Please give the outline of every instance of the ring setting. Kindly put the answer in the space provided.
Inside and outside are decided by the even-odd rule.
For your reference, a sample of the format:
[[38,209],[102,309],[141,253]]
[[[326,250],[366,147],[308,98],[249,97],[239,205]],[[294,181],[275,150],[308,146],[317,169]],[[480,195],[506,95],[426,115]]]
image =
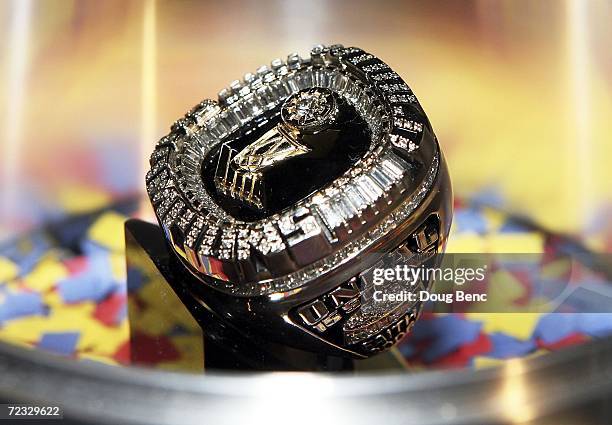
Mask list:
[[[372,267],[397,256],[421,262],[444,249],[452,212],[452,194],[445,162],[433,131],[417,99],[399,75],[377,57],[358,48],[320,45],[312,49],[309,59],[290,54],[286,61],[275,60],[234,82],[220,92],[217,100],[204,100],[189,111],[156,146],[146,178],[147,190],[157,217],[171,247],[181,261],[219,300],[219,309],[232,304],[231,319],[240,326],[251,327],[261,325],[262,317],[270,334],[278,334],[278,330],[300,348],[364,358],[391,346],[410,329],[420,312],[422,305],[373,305],[367,276]],[[253,309],[257,309],[257,324],[253,324]],[[422,282],[421,290],[430,288],[430,282]]]

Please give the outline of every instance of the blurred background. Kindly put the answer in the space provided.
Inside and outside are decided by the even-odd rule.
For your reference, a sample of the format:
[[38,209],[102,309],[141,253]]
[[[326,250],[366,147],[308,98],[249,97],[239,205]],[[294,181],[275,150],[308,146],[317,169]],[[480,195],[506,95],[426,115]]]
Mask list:
[[178,117],[203,98],[214,97],[220,88],[272,59],[294,51],[306,53],[316,43],[355,45],[377,54],[399,72],[412,87],[427,111],[447,156],[456,195],[486,197],[487,201],[530,217],[550,229],[583,236],[598,250],[610,250],[609,229],[605,238],[603,222],[610,218],[612,171],[608,164],[612,156],[612,65],[612,3],[598,0],[503,1],[475,0],[449,1],[334,1],[316,0],[192,2],[136,1],[61,1],[3,0],[0,5],[0,241],[47,220],[66,214],[94,209],[112,200],[143,191],[143,172],[151,147]]
[[[317,43],[355,45],[380,57],[401,74],[415,92],[431,120],[449,164],[456,199],[454,223],[448,249],[452,252],[536,252],[541,253],[612,252],[612,119],[612,2],[593,0],[549,0],[367,1],[363,0],[203,1],[61,1],[1,0],[0,5],[0,339],[69,356],[122,364],[129,363],[126,282],[123,224],[128,215],[153,218],[148,201],[141,201],[148,158],[154,145],[176,119],[204,98],[214,98],[221,88],[271,60],[295,51],[305,54]],[[537,355],[612,333],[611,318],[524,313],[481,316],[448,315],[420,321],[415,332],[432,342],[424,353],[408,339],[396,357],[410,359],[408,366],[477,367],[512,357]],[[534,280],[522,272],[499,272],[491,293],[505,293],[501,301],[528,312]],[[142,324],[154,337],[162,335],[173,356],[149,363],[174,364],[194,353],[184,336],[147,315]],[[548,259],[541,264],[578,286],[595,284],[609,289],[608,280],[583,269],[569,278],[568,266]],[[119,202],[127,202],[130,208],[109,208]],[[153,339],[141,338],[145,347]],[[588,301],[600,302],[599,294]]]

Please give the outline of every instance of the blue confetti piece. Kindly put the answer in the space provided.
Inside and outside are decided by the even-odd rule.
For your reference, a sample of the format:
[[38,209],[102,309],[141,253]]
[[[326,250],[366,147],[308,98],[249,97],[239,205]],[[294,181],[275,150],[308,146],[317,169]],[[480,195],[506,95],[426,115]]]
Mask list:
[[612,295],[607,284],[593,283],[595,284],[583,283],[567,296],[556,310],[580,313],[603,313],[598,316],[604,318],[606,313],[612,312]]
[[500,233],[523,233],[529,231],[530,229],[522,223],[512,218],[508,218],[510,219],[506,220],[499,230]]
[[59,282],[58,287],[59,292],[65,302],[72,303],[88,300],[93,300],[97,302],[102,300],[119,287],[119,283],[113,279],[111,267],[108,255],[94,255],[88,258],[87,267],[84,271],[69,277]]
[[521,340],[503,333],[494,333],[489,336],[493,348],[491,352],[486,355],[490,357],[501,359],[524,356],[525,355],[535,351],[537,348],[536,344],[534,340]]
[[[532,288],[531,299],[539,297],[549,300],[554,300],[561,296],[566,289],[568,285],[567,279],[547,278],[540,275],[535,277],[531,282]],[[566,304],[567,300],[562,303]]]
[[41,231],[36,231],[27,236],[12,240],[0,247],[0,255],[8,258],[18,266],[19,270],[19,275],[22,276],[30,272],[40,260],[53,246],[49,240],[48,235]]
[[487,187],[477,192],[470,197],[470,201],[475,204],[478,205],[493,207],[502,207],[504,203],[504,198],[499,188],[495,187]]
[[425,363],[431,363],[443,356],[451,353],[466,344],[476,340],[480,334],[482,324],[478,322],[468,321],[456,315],[449,314],[444,316],[438,317],[428,320],[417,321],[413,331],[412,336],[409,341],[431,340],[430,344],[426,347],[421,357]]
[[77,343],[79,339],[80,335],[78,332],[68,332],[64,333],[44,333],[38,344],[38,347],[44,350],[58,354],[69,356],[75,353]]
[[4,302],[0,305],[0,323],[9,320],[21,317],[35,315],[43,315],[46,313],[46,309],[40,294],[31,292],[17,293],[6,292],[4,296],[5,296]]
[[109,249],[89,239],[82,241],[80,246],[81,250],[85,255],[90,256],[103,255],[109,253]]
[[134,293],[138,291],[148,280],[147,276],[143,272],[139,267],[131,266],[128,263],[127,272],[127,291],[130,293]]
[[404,357],[409,358],[417,354],[417,350],[416,349],[413,345],[409,343],[404,343],[406,344],[400,344],[398,348],[400,352]]
[[75,303],[90,300],[98,302],[102,300],[112,292],[117,285],[116,282],[87,274],[87,275],[80,274],[76,277],[64,280],[59,285],[59,291],[64,301],[68,303]]
[[180,324],[176,324],[167,334],[167,336],[171,337],[178,336],[189,335],[193,333],[193,332],[182,325]]
[[574,333],[579,332],[579,328],[578,315],[569,313],[549,313],[540,318],[536,326],[533,334],[534,338],[539,338],[546,344],[552,344],[565,338]]
[[606,337],[612,335],[612,313],[580,313],[578,319],[578,328],[579,332],[595,337]]
[[88,230],[94,221],[98,218],[100,214],[98,211],[94,213],[74,215],[64,218],[48,226],[49,231],[57,242],[62,246],[73,250],[77,250],[81,242],[86,236]]
[[472,208],[468,208],[456,211],[453,218],[458,227],[457,228],[459,232],[474,232],[479,234],[483,234],[487,232],[487,222],[484,216],[478,211]]

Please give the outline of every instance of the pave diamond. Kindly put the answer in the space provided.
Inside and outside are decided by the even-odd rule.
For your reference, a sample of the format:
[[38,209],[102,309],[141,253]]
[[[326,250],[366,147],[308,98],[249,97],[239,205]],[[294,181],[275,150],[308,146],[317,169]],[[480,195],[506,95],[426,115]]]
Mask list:
[[416,102],[416,98],[414,95],[410,94],[394,94],[389,96],[389,99],[391,103],[414,103]]
[[405,137],[397,135],[390,135],[389,137],[392,144],[397,147],[403,149],[404,149],[410,152],[416,149],[417,147],[413,142]]
[[286,101],[281,112],[284,121],[291,125],[298,127],[304,127],[322,124],[333,111],[334,103],[331,92],[327,89],[316,88],[301,91],[294,95]]
[[373,64],[367,65],[362,68],[364,71],[369,73],[371,72],[375,72],[388,69],[390,68],[385,64],[383,63],[375,63]]
[[198,238],[203,227],[203,223],[201,219],[197,219],[191,228],[188,233],[185,241],[185,245],[189,248],[193,249],[195,248],[195,244]]
[[390,72],[385,72],[377,74],[373,74],[372,77],[375,81],[380,81],[391,80],[400,79],[399,75],[393,71],[388,71]]
[[410,120],[403,118],[397,117],[394,121],[396,126],[400,127],[404,129],[416,132],[421,132],[423,129],[423,124],[412,120]]

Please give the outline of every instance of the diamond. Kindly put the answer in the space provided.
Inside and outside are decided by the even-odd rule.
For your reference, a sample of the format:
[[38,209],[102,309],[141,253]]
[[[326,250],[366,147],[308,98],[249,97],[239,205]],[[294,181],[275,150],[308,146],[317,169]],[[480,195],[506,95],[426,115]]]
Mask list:
[[202,223],[201,219],[197,219],[197,220],[190,229],[185,241],[185,245],[189,248],[193,249],[195,246],[195,244],[203,226],[203,221]]
[[285,235],[287,235],[297,230],[297,227],[293,220],[294,219],[290,216],[285,216],[280,219],[278,223],[280,231]]
[[400,79],[399,75],[393,71],[388,71],[390,72],[385,72],[377,74],[373,74],[371,77],[376,81],[383,81],[387,80]]
[[412,120],[410,120],[403,118],[395,118],[395,125],[401,128],[412,131],[417,132],[421,132],[423,129],[423,124]]
[[362,70],[368,73],[372,72],[376,72],[385,69],[389,69],[388,65],[385,64],[381,62],[380,63],[376,63],[364,66]]
[[369,174],[374,181],[379,185],[386,191],[393,185],[393,180],[390,176],[386,175],[382,169],[378,167],[376,167],[371,170]]
[[219,250],[219,259],[229,259],[233,257],[233,251],[235,243],[236,234],[233,228],[230,227],[223,230]]
[[356,210],[354,206],[344,197],[340,197],[336,202],[336,208],[341,214],[345,222],[347,222],[354,217],[358,215],[358,210]]
[[179,217],[178,224],[181,229],[181,230],[185,231],[187,227],[193,218],[194,217],[194,213],[192,210],[188,209]]
[[405,169],[401,164],[395,161],[389,157],[387,157],[382,161],[382,165],[386,171],[387,171],[397,179],[399,179],[403,176]]
[[359,212],[367,208],[368,204],[367,200],[365,199],[355,187],[351,185],[345,189],[345,195],[348,200],[352,203]]
[[359,64],[359,63],[367,61],[376,58],[372,55],[367,53],[362,54],[351,58],[348,60],[355,65]]
[[380,196],[384,193],[382,189],[367,175],[361,175],[357,180],[357,186],[360,192],[368,199],[373,203],[377,201]]
[[300,219],[299,225],[303,233],[306,235],[319,233],[320,229],[319,225],[314,216],[309,216],[305,218],[301,220]]
[[390,135],[389,137],[392,144],[398,148],[407,150],[410,152],[416,149],[417,147],[412,141],[402,136],[396,135]]
[[391,103],[414,103],[416,102],[416,98],[414,95],[410,94],[411,95],[405,94],[394,94],[389,96],[389,99]]
[[340,214],[334,209],[330,203],[329,199],[326,203],[321,204],[316,207],[317,211],[328,227],[332,230],[342,225],[342,218]]
[[282,111],[283,119],[289,123],[300,127],[304,126],[315,125],[319,123],[327,117],[333,108],[333,99],[329,90],[325,89],[314,89],[310,90],[305,90],[301,91],[286,101]]

